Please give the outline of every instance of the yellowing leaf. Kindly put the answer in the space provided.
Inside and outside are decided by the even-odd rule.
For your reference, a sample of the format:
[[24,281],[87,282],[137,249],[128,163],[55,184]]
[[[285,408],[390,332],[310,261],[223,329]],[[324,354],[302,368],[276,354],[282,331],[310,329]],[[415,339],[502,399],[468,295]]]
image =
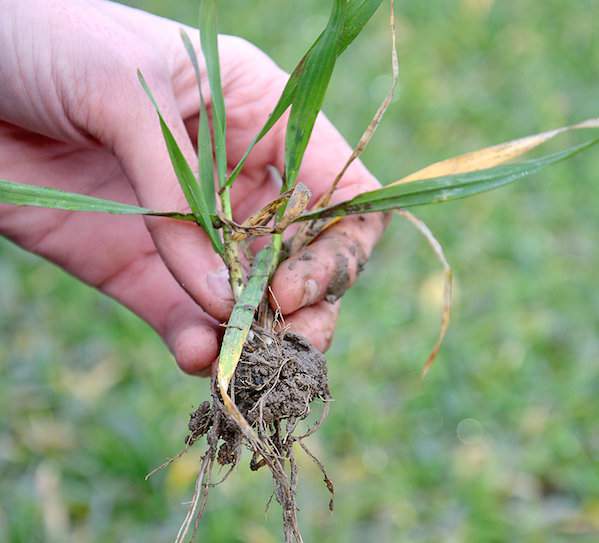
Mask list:
[[453,297],[453,278],[452,270],[445,256],[442,246],[425,223],[403,208],[395,211],[401,216],[408,220],[424,237],[435,254],[443,269],[442,305],[441,320],[438,337],[421,371],[421,377],[424,378],[433,365],[440,350],[448,330],[451,316]]
[[573,125],[552,130],[474,151],[432,164],[389,185],[395,185],[425,179],[472,172],[493,167],[514,159],[528,152],[560,134],[578,129],[593,128],[599,128],[599,118],[594,118]]

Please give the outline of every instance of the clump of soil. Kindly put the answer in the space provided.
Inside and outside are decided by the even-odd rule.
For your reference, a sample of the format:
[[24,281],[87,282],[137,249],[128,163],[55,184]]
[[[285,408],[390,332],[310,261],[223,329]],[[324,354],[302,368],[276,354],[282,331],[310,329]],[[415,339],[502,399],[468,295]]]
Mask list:
[[[321,469],[327,487],[333,495],[333,487],[321,463],[306,447],[302,440],[317,430],[326,415],[331,397],[328,386],[326,358],[303,337],[289,332],[278,334],[263,329],[255,325],[249,335],[236,370],[229,393],[235,404],[258,438],[257,442],[248,439],[235,420],[228,415],[213,379],[212,402],[204,401],[190,416],[186,443],[189,447],[203,435],[207,435],[208,449],[203,458],[195,500],[202,502],[194,516],[201,516],[209,487],[214,485],[210,480],[213,463],[231,467],[225,477],[238,465],[243,445],[253,453],[249,469],[256,470],[266,465],[272,472],[274,485],[274,496],[283,507],[285,541],[301,541],[296,519],[295,490],[297,479],[297,470],[292,446],[297,442]],[[311,405],[316,399],[324,402],[323,414],[318,422],[302,434],[296,432],[298,424],[310,414]]]
[[328,389],[326,360],[323,354],[318,351],[303,337],[292,333],[286,333],[280,340],[276,336],[254,333],[251,341],[247,343],[241,356],[234,378],[234,391],[235,403],[250,424],[260,423],[267,426],[286,420],[293,422],[304,419],[308,415],[310,403],[315,399],[330,400],[330,394]]

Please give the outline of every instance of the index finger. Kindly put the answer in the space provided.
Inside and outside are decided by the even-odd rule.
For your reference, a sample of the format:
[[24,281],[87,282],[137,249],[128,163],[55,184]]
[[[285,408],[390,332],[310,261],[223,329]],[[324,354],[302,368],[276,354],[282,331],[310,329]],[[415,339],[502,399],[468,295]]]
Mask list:
[[315,241],[281,264],[275,274],[272,283],[273,294],[283,314],[288,315],[303,307],[309,306],[324,300],[334,304],[355,281],[365,265],[377,241],[384,230],[387,220],[385,216],[377,213],[346,218],[325,231]]

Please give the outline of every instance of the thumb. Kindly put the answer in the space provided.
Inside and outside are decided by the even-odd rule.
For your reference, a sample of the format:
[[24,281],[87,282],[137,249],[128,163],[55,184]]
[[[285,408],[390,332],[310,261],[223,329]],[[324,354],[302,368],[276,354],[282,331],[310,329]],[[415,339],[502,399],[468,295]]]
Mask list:
[[[172,167],[162,134],[157,114],[136,80],[134,86],[126,95],[131,98],[119,106],[111,124],[106,131],[110,136],[112,147],[141,204],[146,207],[162,211],[182,211],[189,208]],[[215,253],[207,235],[196,224],[155,217],[147,217],[146,224],[164,261],[171,272],[184,289],[211,315],[221,321],[227,318],[233,306],[233,297],[228,281],[228,273],[219,255]],[[197,160],[169,79],[157,74],[147,72],[146,76],[164,118],[189,164],[194,169]]]

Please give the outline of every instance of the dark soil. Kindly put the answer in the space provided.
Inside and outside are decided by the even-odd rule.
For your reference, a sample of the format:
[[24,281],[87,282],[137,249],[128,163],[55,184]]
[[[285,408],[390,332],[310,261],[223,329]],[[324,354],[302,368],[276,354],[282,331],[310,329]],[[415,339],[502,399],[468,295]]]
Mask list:
[[315,399],[327,400],[331,398],[328,388],[326,358],[304,338],[292,333],[286,333],[280,341],[275,337],[262,336],[254,334],[253,340],[246,345],[235,374],[234,388],[235,402],[242,413],[251,425],[255,424],[259,421],[266,426],[285,420],[294,423],[305,418],[309,412],[310,403]]
[[[281,336],[263,331],[253,331],[244,348],[233,381],[232,397],[239,410],[251,426],[261,434],[281,431],[281,424],[285,422],[284,432],[291,434],[298,422],[306,418],[310,412],[310,404],[316,399],[327,401],[331,399],[328,386],[326,358],[303,337],[289,332]],[[215,417],[222,409],[205,401],[191,414],[188,426],[190,431],[185,443],[191,444],[208,432],[215,422]],[[219,455],[219,463],[228,464],[236,459],[235,450],[241,447],[241,432],[234,421],[227,418],[221,421],[218,436],[223,441]]]
[[340,299],[349,287],[351,282],[349,272],[349,261],[348,257],[341,253],[337,253],[335,256],[335,274],[330,282],[326,292],[325,300],[331,303],[333,303]]

